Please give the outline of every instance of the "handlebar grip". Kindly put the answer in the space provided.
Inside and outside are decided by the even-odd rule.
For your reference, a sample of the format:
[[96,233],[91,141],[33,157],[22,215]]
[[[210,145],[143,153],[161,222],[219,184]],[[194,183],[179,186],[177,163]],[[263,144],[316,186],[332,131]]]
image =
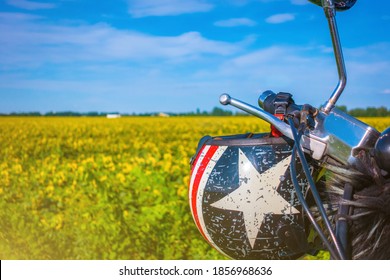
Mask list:
[[279,94],[279,96],[283,95],[283,99],[285,99],[287,103],[288,101],[288,106],[286,106],[286,110],[285,114],[287,115],[291,114],[295,111],[301,111],[302,106],[298,105],[297,106],[292,98],[292,95],[288,93],[279,93],[278,95],[271,91],[272,90],[267,90],[261,94],[258,100],[258,105],[266,111],[272,114],[275,114],[277,107],[275,107],[275,100],[276,102]]

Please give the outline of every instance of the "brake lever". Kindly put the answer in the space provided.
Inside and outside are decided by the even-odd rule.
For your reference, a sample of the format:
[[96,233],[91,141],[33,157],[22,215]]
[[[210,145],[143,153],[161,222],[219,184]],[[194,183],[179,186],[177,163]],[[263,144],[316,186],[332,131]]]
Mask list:
[[260,108],[260,109],[253,106],[237,99],[233,98],[227,94],[222,94],[220,97],[220,103],[223,105],[230,105],[242,110],[263,120],[273,125],[284,135],[293,141],[293,135],[291,131],[290,126],[268,112]]

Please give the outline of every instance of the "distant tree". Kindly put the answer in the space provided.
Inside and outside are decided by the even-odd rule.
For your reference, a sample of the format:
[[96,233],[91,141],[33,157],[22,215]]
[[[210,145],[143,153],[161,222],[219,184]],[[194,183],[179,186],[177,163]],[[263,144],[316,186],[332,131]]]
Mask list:
[[224,110],[218,107],[214,107],[211,113],[211,115],[216,116],[232,116],[233,114],[232,112],[228,110]]
[[81,116],[82,114],[77,112],[69,111],[63,111],[59,112],[48,112],[44,115],[47,116]]
[[386,107],[382,106],[377,108],[375,107],[368,107],[364,109],[362,108],[356,108],[349,111],[348,113],[353,116],[358,117],[383,117],[390,116],[390,112]]
[[336,108],[343,112],[347,113],[348,111],[346,106],[344,105],[340,105],[336,106]]
[[378,108],[377,109],[377,116],[380,117],[385,117],[390,115],[390,113],[386,107],[382,106]]
[[362,108],[357,108],[350,110],[348,113],[353,116],[358,117],[365,117],[366,115],[366,110]]
[[86,116],[100,116],[99,112],[93,111],[86,113]]
[[13,116],[41,116],[41,113],[39,112],[21,112],[15,113],[17,112],[13,112],[8,115]]

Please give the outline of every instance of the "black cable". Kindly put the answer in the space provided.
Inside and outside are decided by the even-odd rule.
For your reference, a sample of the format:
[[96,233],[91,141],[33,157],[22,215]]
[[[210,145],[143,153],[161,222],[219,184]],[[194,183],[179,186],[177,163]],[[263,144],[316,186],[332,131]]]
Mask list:
[[[349,259],[351,257],[350,242],[349,244],[348,233],[349,227],[348,220],[344,217],[349,214],[350,209],[350,205],[344,203],[340,203],[338,214],[339,216],[336,222],[336,236],[339,238],[340,242],[344,249],[346,255]],[[351,200],[352,198],[353,192],[353,188],[351,184],[350,183],[346,183],[344,187],[343,199],[346,200]]]
[[325,246],[329,251],[331,255],[338,258],[338,254],[331,245],[328,240],[321,228],[316,221],[307,203],[306,202],[299,184],[297,179],[296,166],[295,164],[297,152],[296,151],[296,146],[294,146],[292,152],[292,157],[291,161],[290,170],[291,178],[299,200],[303,207],[310,221],[319,235]]
[[[314,199],[327,229],[332,240],[335,245],[336,253],[330,245],[331,250],[328,248],[332,256],[337,259],[345,259],[345,255],[344,251],[337,238],[333,230],[322,203],[320,196],[316,187],[303,152],[300,146],[300,140],[302,133],[298,134],[295,127],[292,119],[288,117],[288,119],[295,142],[293,150],[293,155],[292,159],[295,159],[295,154],[297,153],[300,159],[302,166],[304,172],[307,178]],[[295,168],[295,161],[292,160],[291,168],[294,163],[294,170]],[[322,229],[321,228],[318,234],[323,235]],[[296,187],[294,183],[295,188],[299,188],[299,184]],[[308,205],[304,201],[303,206],[304,204]],[[304,200],[302,198],[301,204]],[[328,242],[324,245],[330,244]],[[296,177],[295,175],[291,177]],[[312,225],[315,226],[315,224]]]

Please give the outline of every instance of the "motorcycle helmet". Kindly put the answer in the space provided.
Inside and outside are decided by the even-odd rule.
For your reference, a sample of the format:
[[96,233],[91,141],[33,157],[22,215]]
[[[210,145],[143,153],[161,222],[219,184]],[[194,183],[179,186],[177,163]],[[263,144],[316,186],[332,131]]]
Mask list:
[[[284,137],[271,137],[267,134],[246,134],[218,137],[206,136],[200,140],[196,153],[191,162],[191,176],[189,190],[189,199],[193,218],[200,232],[208,243],[223,254],[233,259],[296,259],[309,251],[312,247],[308,240],[310,232],[307,221],[291,180],[289,168],[292,156],[292,142]],[[296,176],[303,193],[307,193],[307,182],[302,170],[298,165]]]

